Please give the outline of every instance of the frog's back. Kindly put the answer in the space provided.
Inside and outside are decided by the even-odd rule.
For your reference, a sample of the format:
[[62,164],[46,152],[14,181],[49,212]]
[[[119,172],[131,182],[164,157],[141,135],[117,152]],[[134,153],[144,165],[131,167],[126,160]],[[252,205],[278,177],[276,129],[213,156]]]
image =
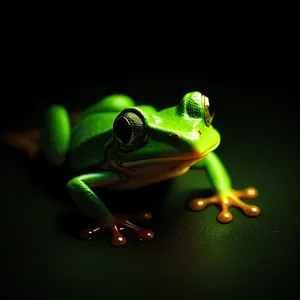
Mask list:
[[105,112],[101,113],[97,113],[89,114],[83,117],[72,129],[72,133],[69,150],[69,165],[72,170],[77,171],[88,167],[96,164],[100,164],[104,159],[105,147],[109,139],[112,135],[112,130],[113,124],[118,112]]

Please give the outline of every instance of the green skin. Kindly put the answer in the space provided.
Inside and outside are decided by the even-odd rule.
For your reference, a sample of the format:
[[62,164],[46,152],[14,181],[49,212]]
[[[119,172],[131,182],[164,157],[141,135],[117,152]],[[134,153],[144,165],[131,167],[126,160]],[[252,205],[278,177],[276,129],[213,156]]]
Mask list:
[[[145,105],[137,106],[130,97],[123,95],[116,95],[108,96],[86,110],[79,121],[72,128],[69,115],[64,107],[57,105],[50,107],[46,114],[42,136],[42,149],[51,164],[60,165],[66,162],[71,170],[80,175],[67,182],[67,189],[71,197],[82,212],[99,223],[104,225],[112,231],[116,231],[120,237],[118,219],[108,210],[103,202],[91,189],[96,186],[111,189],[134,189],[178,176],[183,174],[191,168],[205,168],[210,179],[216,191],[215,196],[205,199],[193,199],[190,203],[191,210],[202,210],[206,205],[213,204],[220,205],[221,211],[218,217],[219,221],[226,223],[232,221],[232,214],[227,210],[229,206],[240,207],[247,216],[257,216],[260,211],[258,207],[243,203],[238,197],[255,198],[258,192],[253,188],[249,188],[242,191],[236,191],[232,189],[229,175],[217,155],[213,152],[220,143],[220,134],[211,124],[213,116],[209,106],[209,99],[198,92],[192,92],[185,95],[177,106],[158,111],[154,107]],[[129,226],[138,231],[139,227]],[[130,130],[127,119],[131,125],[132,131]],[[92,168],[94,172],[87,172]]]

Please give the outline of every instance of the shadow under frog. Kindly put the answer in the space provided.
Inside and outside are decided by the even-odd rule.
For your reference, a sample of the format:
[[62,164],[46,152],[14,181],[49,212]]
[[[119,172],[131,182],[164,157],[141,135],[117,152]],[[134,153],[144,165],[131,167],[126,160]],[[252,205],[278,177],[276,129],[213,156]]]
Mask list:
[[[116,191],[98,188],[95,188],[95,193],[104,199],[105,204],[112,213],[133,215],[142,211],[149,211],[153,214],[153,218],[147,221],[136,220],[136,224],[143,227],[145,226],[151,228],[156,232],[163,231],[164,227],[170,227],[185,212],[184,207],[188,208],[188,199],[195,197],[210,197],[213,193],[213,189],[204,188],[200,190],[194,191],[184,194],[184,199],[173,201],[172,197],[168,197],[172,180],[167,180],[143,188],[132,190]],[[57,221],[57,229],[65,234],[81,240],[80,233],[82,229],[91,227],[95,225],[92,220],[79,210],[69,196],[66,189],[66,183],[73,177],[68,168],[64,166],[54,168],[48,165],[43,154],[39,154],[34,161],[33,168],[31,168],[32,174],[38,184],[42,185],[47,193],[50,193],[53,199],[69,206],[70,210],[59,215]],[[108,233],[104,231],[97,235],[96,239],[109,239]],[[124,234],[132,235],[133,234],[129,231]],[[56,185],[52,184],[56,181]]]
[[[179,203],[172,201],[172,198],[167,197],[169,191],[171,187],[171,180],[168,180],[138,189],[132,190],[117,191],[98,188],[94,189],[95,193],[104,200],[106,207],[113,213],[134,215],[143,211],[153,213],[153,218],[147,221],[136,220],[137,225],[150,227],[154,229],[162,228],[164,224],[172,225],[181,214],[184,213],[184,204],[188,199],[189,195]],[[64,166],[54,168],[47,165],[44,157],[40,154],[35,161],[32,169],[33,175],[37,183],[42,185],[47,193],[51,194],[52,198],[70,206],[70,211],[58,216],[58,230],[73,237],[80,238],[79,232],[84,228],[90,227],[95,225],[90,218],[89,218],[79,210],[69,196],[66,189],[66,182],[73,178],[68,169]],[[211,190],[202,190],[197,192],[197,196],[205,196],[213,194]],[[101,239],[101,233],[96,236]],[[168,218],[169,214],[173,217]],[[52,184],[56,181],[56,185]]]

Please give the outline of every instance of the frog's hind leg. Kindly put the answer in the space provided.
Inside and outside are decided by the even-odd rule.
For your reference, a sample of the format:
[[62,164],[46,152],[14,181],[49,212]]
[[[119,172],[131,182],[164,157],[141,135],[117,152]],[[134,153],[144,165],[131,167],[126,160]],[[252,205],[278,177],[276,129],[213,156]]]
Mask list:
[[106,97],[102,99],[98,102],[92,105],[84,111],[84,115],[103,112],[119,112],[126,108],[135,106],[135,104],[134,100],[130,97],[126,95],[120,94],[114,94]]
[[2,143],[10,147],[24,151],[31,159],[34,159],[39,151],[40,130],[29,130],[25,132],[6,132],[2,133],[0,139]]
[[[38,129],[33,129],[22,132],[5,131],[0,134],[0,143],[12,148],[20,150],[26,153],[31,159],[35,159],[35,158],[41,149],[40,144],[41,134],[42,130]],[[72,124],[76,123],[81,117],[81,112],[74,112],[70,114],[70,120]]]
[[68,152],[71,134],[71,121],[69,115],[67,111],[63,106],[57,105],[52,105],[47,111],[45,115],[44,122],[41,134],[41,148],[50,164],[57,165],[61,165],[65,160],[67,152]]

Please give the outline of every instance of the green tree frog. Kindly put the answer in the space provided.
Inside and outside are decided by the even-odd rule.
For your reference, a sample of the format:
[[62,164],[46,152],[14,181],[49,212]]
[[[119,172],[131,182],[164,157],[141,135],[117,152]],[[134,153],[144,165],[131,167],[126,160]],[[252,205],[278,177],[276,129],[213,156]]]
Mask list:
[[212,197],[192,199],[189,203],[189,208],[193,211],[201,211],[208,205],[219,205],[221,210],[217,217],[220,222],[225,223],[232,221],[233,217],[228,208],[232,206],[239,208],[248,216],[254,217],[260,214],[259,207],[245,203],[239,198],[256,198],[259,192],[252,186],[240,191],[232,189],[229,175],[218,156],[213,151],[220,145],[220,133],[211,125],[214,114],[210,100],[204,95],[197,91],[186,94],[176,106],[157,111],[154,107],[147,105],[136,106],[132,98],[125,95],[111,95],[106,97],[90,107],[82,113],[75,124],[72,124],[70,116],[65,108],[59,105],[52,105],[46,113],[43,127],[40,138],[40,147],[50,164],[57,165],[67,164],[70,169],[78,175],[67,183],[67,191],[80,210],[97,224],[94,228],[89,228],[82,231],[82,238],[91,239],[92,235],[101,228],[108,228],[112,234],[111,244],[115,246],[120,246],[126,244],[126,239],[120,232],[120,228],[128,228],[136,231],[141,240],[151,240],[155,234],[149,229],[140,228],[127,219],[151,219],[151,213],[140,213],[134,216],[115,216],[107,208],[102,200],[92,189],[98,187],[110,189],[136,189],[182,175],[192,168],[205,168],[216,192]]

